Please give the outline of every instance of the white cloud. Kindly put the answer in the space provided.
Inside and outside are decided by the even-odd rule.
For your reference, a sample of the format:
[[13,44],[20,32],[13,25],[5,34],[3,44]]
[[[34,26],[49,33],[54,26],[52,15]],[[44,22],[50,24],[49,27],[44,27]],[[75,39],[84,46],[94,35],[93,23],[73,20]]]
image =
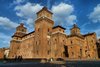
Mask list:
[[9,4],[9,8],[13,6],[22,4],[26,2],[26,0],[13,0],[13,2]]
[[[63,3],[58,4],[60,5],[53,5],[51,9],[51,11],[52,11],[54,15],[53,14],[53,19],[57,24],[61,24],[60,23],[63,25],[66,25],[64,24],[69,25],[73,25],[71,24],[76,23],[77,16],[76,18],[76,16],[72,14],[74,10],[74,7],[71,5]],[[28,2],[26,4],[22,5],[17,5],[14,10],[16,11],[16,15],[25,19],[24,21],[31,26],[34,26],[32,25],[34,22],[35,19],[36,21],[36,12],[37,12],[41,9],[43,8],[41,7],[44,7],[39,4],[35,4]],[[63,23],[61,23],[62,21]]]
[[0,47],[9,47],[10,45],[11,36],[9,36],[3,33],[0,33],[0,37],[1,35],[0,39],[1,43],[0,41]]
[[75,15],[71,15],[67,17],[66,18],[67,23],[71,25],[75,23],[76,19],[77,19]]
[[14,0],[13,3],[14,4],[19,4],[24,2],[26,0]]
[[[61,4],[52,6],[52,9],[51,9],[54,14],[54,17],[53,18],[58,25],[59,23],[63,25],[63,24],[66,25],[64,24],[68,25],[72,25],[72,24],[77,22],[75,22],[77,18],[76,16],[72,14],[74,10],[74,7],[71,5],[64,3],[59,3]],[[63,22],[63,23],[62,24],[62,22]]]
[[0,17],[0,26],[4,26],[2,27],[9,29],[7,28],[11,29],[16,27],[17,25],[18,27],[18,24],[12,21],[6,17]]
[[43,8],[41,7],[44,7],[39,4],[35,4],[28,2],[26,4],[22,5],[17,5],[14,10],[16,11],[16,15],[20,17],[23,17],[25,20],[24,19],[25,23],[26,23],[30,25],[31,27],[33,23],[36,18],[36,12],[37,12],[41,9]]
[[100,4],[99,4],[94,8],[93,12],[90,13],[89,18],[90,19],[95,23],[100,22]]

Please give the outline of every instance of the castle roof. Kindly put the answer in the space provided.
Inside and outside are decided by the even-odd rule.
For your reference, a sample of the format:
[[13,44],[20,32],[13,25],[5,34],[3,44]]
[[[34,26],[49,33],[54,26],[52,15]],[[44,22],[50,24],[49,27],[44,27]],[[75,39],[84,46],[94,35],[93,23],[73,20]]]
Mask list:
[[74,36],[84,39],[84,36],[80,35],[69,35],[66,37],[74,37]]
[[53,29],[58,28],[58,27],[64,29],[65,30],[67,29],[59,25],[58,26],[54,26]]
[[83,35],[68,35],[68,37],[71,37],[76,36],[82,38],[86,37],[87,36],[95,34],[95,32],[91,33],[90,33]]
[[91,33],[90,33],[83,35],[84,37],[87,36],[95,34],[95,32]]
[[71,29],[77,28],[80,29],[75,23]]
[[54,14],[52,12],[47,9],[47,7],[43,7],[40,11],[37,12],[37,14],[44,10],[52,14]]
[[27,29],[25,28],[23,23],[19,23],[21,24],[16,28],[22,28]]
[[22,37],[26,34],[25,33],[21,33],[17,32],[11,37]]
[[35,32],[36,31],[31,31],[33,32],[27,33],[29,34],[19,33],[23,35],[22,36],[16,35],[16,33],[11,37],[20,37],[21,38],[31,34]]
[[36,31],[33,31],[29,33],[23,36],[23,37],[31,34],[35,32]]

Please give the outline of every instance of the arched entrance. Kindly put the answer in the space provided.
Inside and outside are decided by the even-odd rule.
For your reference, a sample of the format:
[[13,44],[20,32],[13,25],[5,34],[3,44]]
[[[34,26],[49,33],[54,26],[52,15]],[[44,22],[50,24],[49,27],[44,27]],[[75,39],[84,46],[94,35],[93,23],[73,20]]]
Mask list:
[[65,57],[69,57],[68,50],[68,46],[65,46],[64,44],[64,55]]

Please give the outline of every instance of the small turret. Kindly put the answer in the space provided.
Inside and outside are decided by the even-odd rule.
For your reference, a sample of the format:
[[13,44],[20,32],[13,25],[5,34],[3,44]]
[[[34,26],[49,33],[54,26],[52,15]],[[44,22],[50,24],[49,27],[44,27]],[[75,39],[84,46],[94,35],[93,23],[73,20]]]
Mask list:
[[16,31],[14,35],[11,37],[15,37],[13,36],[17,37],[21,37],[25,35],[27,31],[27,28],[25,28],[23,23],[21,23],[16,29]]
[[71,35],[80,35],[80,28],[75,24],[74,24],[72,29],[71,27]]
[[25,28],[23,23],[22,23],[16,28],[16,32],[26,33],[27,31],[27,29]]

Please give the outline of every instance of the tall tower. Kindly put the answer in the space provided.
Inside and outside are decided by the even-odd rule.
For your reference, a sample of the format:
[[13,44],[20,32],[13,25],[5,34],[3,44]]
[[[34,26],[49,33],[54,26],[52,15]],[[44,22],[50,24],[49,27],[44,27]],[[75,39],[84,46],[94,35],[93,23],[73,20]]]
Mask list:
[[37,18],[35,22],[35,39],[34,46],[35,44],[34,53],[35,55],[33,56],[40,58],[40,57],[44,58],[49,56],[49,51],[50,45],[48,44],[50,37],[51,36],[49,36],[52,31],[52,26],[53,28],[54,23],[52,19],[52,12],[51,12],[45,7],[44,7],[38,12],[37,13]]
[[20,48],[22,37],[26,34],[27,30],[24,26],[24,24],[22,22],[16,29],[16,31],[12,37],[12,40],[10,42],[10,49],[9,58],[15,58],[16,55],[17,57],[17,52]]
[[80,28],[75,24],[74,24],[72,29],[71,27],[71,35],[80,35]]

